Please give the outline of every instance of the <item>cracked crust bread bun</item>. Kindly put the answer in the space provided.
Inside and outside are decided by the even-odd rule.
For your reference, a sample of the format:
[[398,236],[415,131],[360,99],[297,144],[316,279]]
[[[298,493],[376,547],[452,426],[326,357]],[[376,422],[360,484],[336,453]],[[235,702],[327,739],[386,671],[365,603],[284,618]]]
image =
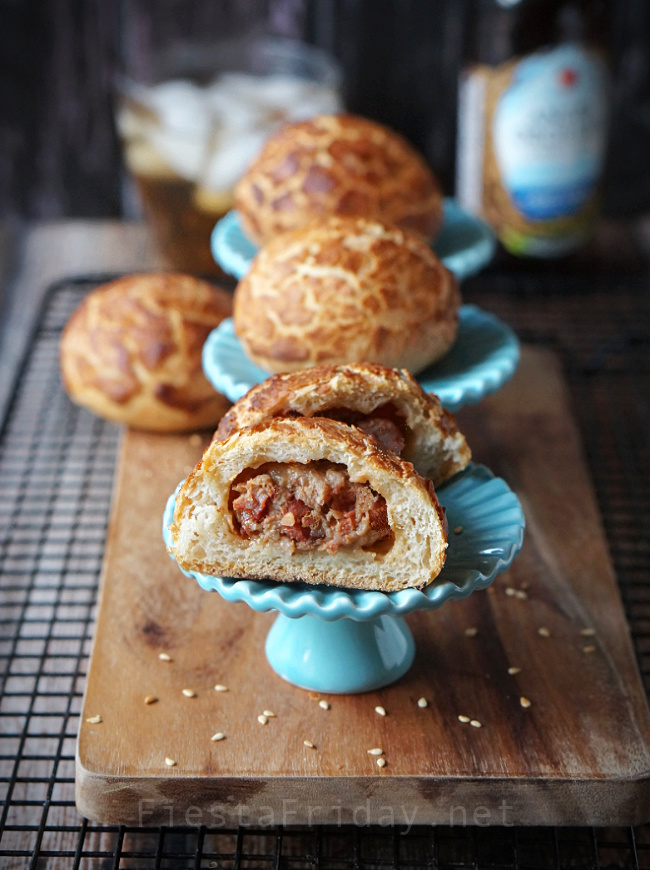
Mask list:
[[236,402],[220,422],[215,435],[217,440],[224,440],[237,431],[271,419],[290,417],[326,417],[354,426],[375,437],[382,445],[413,465],[419,474],[430,479],[436,487],[467,466],[471,458],[471,451],[452,414],[444,408],[436,396],[425,392],[409,373],[370,363],[362,363],[354,365],[322,366],[273,376],[250,390],[246,395]]
[[176,272],[126,276],[102,286],[87,295],[65,326],[60,343],[60,364],[64,387],[73,400],[103,418],[137,428],[166,432],[182,431],[216,426],[231,403],[216,391],[202,374],[201,359],[203,344],[209,332],[231,313],[231,295],[206,282]]
[[364,216],[395,224],[415,232],[429,242],[436,237],[442,224],[443,198],[438,181],[423,159],[402,136],[377,123],[358,116],[341,114],[317,116],[309,120],[286,126],[268,140],[261,153],[235,187],[235,205],[246,235],[261,246],[279,234],[308,224],[311,220],[329,215],[340,216]]
[[170,527],[173,554],[181,568],[219,576],[317,584],[391,592],[410,587],[421,588],[434,581],[444,565],[447,543],[447,523],[431,482],[359,429],[325,418],[274,419],[234,433],[224,441],[213,441],[176,496],[174,519]]
[[276,238],[257,254],[247,275],[238,283],[234,298],[234,326],[247,357],[267,372],[280,373],[323,364],[373,362],[417,373],[446,354],[456,339],[460,298],[457,281],[422,239],[393,225],[360,218],[328,218]]

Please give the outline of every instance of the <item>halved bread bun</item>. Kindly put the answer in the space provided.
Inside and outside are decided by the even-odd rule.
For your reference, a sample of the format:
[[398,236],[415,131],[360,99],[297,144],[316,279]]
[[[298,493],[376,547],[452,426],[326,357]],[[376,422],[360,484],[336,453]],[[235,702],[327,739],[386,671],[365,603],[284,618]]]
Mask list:
[[213,441],[178,493],[171,530],[173,555],[182,568],[214,575],[316,584],[391,592],[410,587],[422,588],[436,579],[444,564],[447,544],[446,519],[431,482],[359,429],[326,418],[274,419],[234,433],[224,441]]
[[288,417],[326,417],[356,426],[377,438],[380,443],[414,465],[420,475],[430,478],[436,487],[467,466],[471,452],[454,416],[443,407],[435,395],[427,394],[407,371],[394,369],[371,363],[332,366],[319,366],[290,373],[275,375],[253,388],[235,404],[222,419],[215,434],[216,439],[223,440],[236,431],[270,419]]

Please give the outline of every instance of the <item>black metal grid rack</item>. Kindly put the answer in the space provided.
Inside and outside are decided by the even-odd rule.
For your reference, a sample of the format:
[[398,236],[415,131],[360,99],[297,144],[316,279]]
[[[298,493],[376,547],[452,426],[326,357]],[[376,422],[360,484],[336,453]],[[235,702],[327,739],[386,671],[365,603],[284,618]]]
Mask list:
[[[3,691],[0,700],[0,868],[256,868],[332,870],[484,868],[650,868],[650,825],[634,829],[477,827],[260,829],[132,828],[96,825],[79,817],[74,806],[74,759],[77,728],[95,613],[97,587],[104,546],[120,430],[73,406],[64,394],[58,376],[57,352],[61,328],[82,297],[98,280],[75,277],[49,288],[0,433],[0,665]],[[491,270],[465,286],[464,295],[512,325],[523,340],[556,348],[562,357],[646,686],[650,691],[650,277],[612,275],[589,278]]]

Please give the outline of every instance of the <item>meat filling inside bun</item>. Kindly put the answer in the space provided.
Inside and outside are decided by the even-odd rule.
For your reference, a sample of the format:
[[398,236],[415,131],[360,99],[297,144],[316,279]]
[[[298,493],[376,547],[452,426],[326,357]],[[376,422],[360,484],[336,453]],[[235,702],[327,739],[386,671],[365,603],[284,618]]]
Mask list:
[[417,474],[412,464],[404,461],[360,429],[331,419],[300,417],[268,420],[232,434],[224,440],[214,440],[176,495],[170,551],[183,569],[221,577],[307,583],[390,592],[406,588],[422,588],[435,580],[444,565],[447,546],[447,521],[431,482]]
[[253,471],[246,471],[232,486],[232,507],[239,533],[246,538],[257,537],[262,540],[280,542],[289,552],[319,548],[334,554],[341,548],[361,548],[370,547],[390,537],[385,499],[365,483],[350,482],[346,467],[322,460],[305,465],[294,463],[269,463]]

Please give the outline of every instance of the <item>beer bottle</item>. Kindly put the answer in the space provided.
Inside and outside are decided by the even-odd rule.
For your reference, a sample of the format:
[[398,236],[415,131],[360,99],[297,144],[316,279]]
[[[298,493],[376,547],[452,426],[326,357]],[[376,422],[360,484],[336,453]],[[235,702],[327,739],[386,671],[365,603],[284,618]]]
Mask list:
[[556,258],[573,251],[589,238],[598,214],[599,188],[606,148],[609,90],[605,43],[607,31],[606,0],[472,0],[468,16],[467,49],[459,89],[456,195],[462,206],[490,223],[507,252],[521,257]]

